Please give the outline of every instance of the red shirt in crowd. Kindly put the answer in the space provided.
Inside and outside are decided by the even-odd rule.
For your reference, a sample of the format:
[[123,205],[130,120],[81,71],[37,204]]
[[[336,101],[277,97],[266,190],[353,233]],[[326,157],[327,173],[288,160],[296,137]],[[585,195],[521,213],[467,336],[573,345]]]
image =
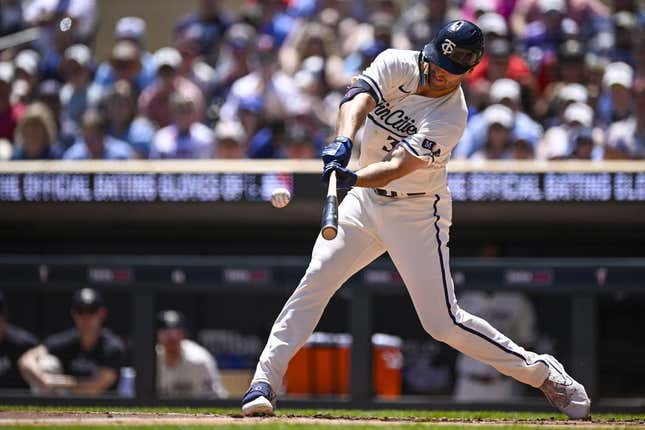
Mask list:
[[14,132],[17,124],[20,118],[24,112],[26,107],[22,104],[19,103],[12,105],[10,109],[0,115],[0,139],[6,139],[13,143],[14,136]]
[[507,78],[515,80],[521,84],[531,84],[532,80],[531,72],[526,62],[519,55],[510,55],[507,66],[503,76],[488,76],[490,57],[486,56],[482,59],[480,63],[476,66],[471,74],[467,76],[467,82],[471,85],[473,85],[484,79],[489,81],[493,81],[500,78]]

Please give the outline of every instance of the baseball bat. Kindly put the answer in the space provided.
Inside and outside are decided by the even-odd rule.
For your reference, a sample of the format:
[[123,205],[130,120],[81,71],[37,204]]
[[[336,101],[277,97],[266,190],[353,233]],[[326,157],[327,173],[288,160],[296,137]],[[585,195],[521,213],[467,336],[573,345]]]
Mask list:
[[336,237],[338,228],[338,210],[337,187],[336,171],[332,171],[329,180],[328,190],[323,212],[321,227],[321,234],[324,239],[328,240],[332,240]]

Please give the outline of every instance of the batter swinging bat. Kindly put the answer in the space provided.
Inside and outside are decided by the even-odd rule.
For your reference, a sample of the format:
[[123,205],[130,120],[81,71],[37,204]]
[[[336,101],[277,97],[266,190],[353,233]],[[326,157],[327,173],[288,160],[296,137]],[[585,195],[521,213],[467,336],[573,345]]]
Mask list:
[[329,179],[329,183],[326,201],[324,206],[321,227],[321,234],[324,239],[331,240],[335,238],[337,234],[338,224],[338,204],[336,182],[337,184],[336,176],[336,172],[332,171]]

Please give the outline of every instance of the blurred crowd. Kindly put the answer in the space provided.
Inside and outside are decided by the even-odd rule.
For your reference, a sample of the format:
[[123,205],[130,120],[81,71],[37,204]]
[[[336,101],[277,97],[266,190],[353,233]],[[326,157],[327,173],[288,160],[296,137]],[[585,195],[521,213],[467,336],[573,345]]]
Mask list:
[[[0,0],[0,159],[261,158],[315,158],[334,131],[339,102],[351,79],[386,48],[421,49],[444,23],[460,17],[477,22],[486,35],[486,55],[463,84],[470,107],[468,126],[452,158],[489,159],[620,159],[645,158],[645,12],[639,0],[284,0],[242,1],[231,10],[216,0],[200,0],[197,11],[180,18],[169,32],[168,46],[151,53],[146,46],[146,20],[135,16],[121,17],[114,27],[109,59],[96,57],[95,36],[100,21],[97,0]],[[18,36],[31,28],[39,28],[38,37],[22,42]]]

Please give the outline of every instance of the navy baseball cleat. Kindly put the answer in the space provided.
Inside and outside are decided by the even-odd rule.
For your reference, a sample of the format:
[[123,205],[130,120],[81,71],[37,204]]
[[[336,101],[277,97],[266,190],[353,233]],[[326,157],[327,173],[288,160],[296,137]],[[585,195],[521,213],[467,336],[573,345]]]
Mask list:
[[551,404],[572,419],[581,419],[588,418],[590,414],[590,400],[583,386],[568,375],[564,370],[563,366],[553,357],[549,355],[540,355],[549,365],[549,374],[540,389]]
[[257,382],[252,385],[242,399],[242,412],[244,416],[258,416],[273,415],[276,399],[276,395],[269,384],[265,382]]

